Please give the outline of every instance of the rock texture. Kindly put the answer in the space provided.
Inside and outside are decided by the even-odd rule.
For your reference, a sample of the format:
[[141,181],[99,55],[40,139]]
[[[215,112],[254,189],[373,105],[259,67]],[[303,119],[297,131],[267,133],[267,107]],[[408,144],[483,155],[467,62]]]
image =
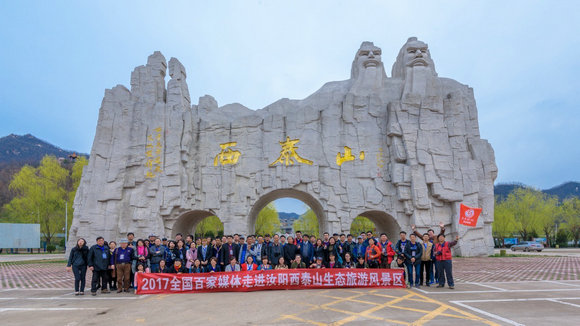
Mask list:
[[[450,79],[438,77],[427,44],[411,37],[402,48],[388,78],[381,57],[381,49],[368,42],[363,42],[353,61],[350,79],[326,84],[312,95],[302,100],[282,99],[260,110],[251,110],[237,103],[219,107],[215,99],[207,94],[192,106],[184,67],[175,57],[167,61],[159,51],[149,57],[146,65],[137,67],[131,75],[131,90],[119,85],[105,92],[89,164],[85,169],[75,202],[75,211],[69,246],[80,236],[91,240],[99,235],[115,240],[131,230],[141,237],[151,233],[168,236],[192,231],[201,219],[215,214],[222,220],[226,233],[252,233],[259,210],[270,201],[282,197],[292,197],[302,200],[316,211],[322,231],[347,232],[354,217],[365,215],[394,240],[400,229],[409,230],[412,224],[425,231],[443,221],[451,235],[460,234],[462,238],[455,252],[465,256],[489,254],[494,249],[491,232],[494,204],[493,183],[497,174],[493,149],[487,141],[480,138],[476,106],[472,88]],[[457,225],[460,202],[484,208],[476,228]],[[170,79],[166,86],[164,78],[168,70]]]

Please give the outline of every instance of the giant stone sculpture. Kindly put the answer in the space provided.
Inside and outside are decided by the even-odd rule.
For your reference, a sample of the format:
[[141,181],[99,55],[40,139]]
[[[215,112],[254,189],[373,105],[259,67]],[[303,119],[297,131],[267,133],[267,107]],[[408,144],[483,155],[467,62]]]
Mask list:
[[[370,42],[363,42],[353,61],[350,79],[326,84],[316,92],[303,100],[282,99],[260,110],[251,110],[238,103],[218,107],[215,98],[205,95],[192,105],[183,65],[173,57],[168,62],[159,51],[149,57],[146,65],[137,67],[131,75],[131,90],[119,85],[105,92],[89,164],[84,171],[74,204],[75,212],[70,234],[69,248],[77,237],[117,239],[130,230],[143,237],[150,233],[173,237],[177,232],[190,233],[198,222],[209,215],[217,215],[224,224],[225,233],[251,233],[259,211],[269,202],[281,197],[294,197],[307,203],[317,215],[321,231],[347,232],[354,218],[360,215],[370,218],[380,230],[396,240],[400,229],[408,230],[415,223],[421,232],[443,221],[449,234],[462,236],[455,252],[464,256],[489,254],[494,248],[491,232],[494,204],[493,183],[497,174],[493,149],[487,141],[480,138],[476,106],[472,89],[451,79],[438,77],[427,44],[411,37],[400,51],[388,78],[381,57],[381,49]],[[461,202],[484,209],[475,229],[457,225],[458,207]],[[171,80],[164,84],[167,69]]]

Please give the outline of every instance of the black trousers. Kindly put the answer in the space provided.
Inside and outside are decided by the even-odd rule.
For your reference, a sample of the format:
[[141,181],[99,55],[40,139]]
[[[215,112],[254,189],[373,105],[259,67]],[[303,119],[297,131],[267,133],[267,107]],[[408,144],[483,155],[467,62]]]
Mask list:
[[103,291],[107,289],[108,279],[108,270],[93,270],[91,285],[91,292],[96,293],[99,286],[101,286]]
[[446,278],[447,278],[447,282],[449,286],[454,286],[454,282],[452,274],[452,260],[440,260],[442,261],[438,261],[438,267],[439,277],[438,281],[439,285],[445,285]]
[[74,284],[75,292],[84,292],[86,280],[86,274],[87,266],[85,265],[83,266],[72,266],[72,270],[75,278]]
[[432,261],[422,261],[421,267],[420,280],[420,285],[427,285],[429,282],[431,277],[432,267]]
[[114,277],[113,274],[113,270],[109,269],[108,271],[107,278],[108,288],[112,290],[116,290],[117,286],[117,278],[116,273]]

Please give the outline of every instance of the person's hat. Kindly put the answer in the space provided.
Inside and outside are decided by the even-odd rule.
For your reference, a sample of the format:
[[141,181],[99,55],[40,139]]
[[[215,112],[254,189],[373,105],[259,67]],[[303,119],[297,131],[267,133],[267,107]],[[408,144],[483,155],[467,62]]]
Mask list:
[[359,235],[357,238],[358,239],[363,239],[363,237]]
[[319,260],[323,260],[323,258],[322,257],[318,257],[315,259]]
[[167,241],[167,238],[162,238],[162,241]]
[[154,234],[150,234],[149,237],[156,237],[156,235]]
[[129,242],[128,239],[124,239],[126,238],[119,240],[119,243],[128,243]]

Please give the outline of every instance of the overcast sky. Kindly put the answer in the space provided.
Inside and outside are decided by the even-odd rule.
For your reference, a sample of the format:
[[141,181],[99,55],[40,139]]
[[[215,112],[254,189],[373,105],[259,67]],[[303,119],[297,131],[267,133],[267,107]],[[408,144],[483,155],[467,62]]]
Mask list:
[[542,188],[548,188],[570,180],[580,181],[580,68],[580,1],[335,1],[210,1],[211,5],[193,5],[186,1],[110,1],[1,1],[0,6],[0,111],[0,136],[29,133],[63,148],[90,153],[104,89],[120,84],[128,86],[133,67],[146,63],[147,56],[158,49],[168,58],[176,56],[186,67],[192,100],[209,93],[221,104],[239,102],[253,109],[259,109],[283,97],[301,99],[314,92],[326,82],[349,78],[352,59],[362,41],[372,41],[383,50],[383,58],[388,75],[399,49],[411,35],[428,43],[439,76],[452,78],[473,87],[478,107],[481,135],[493,145],[499,170],[498,182],[516,181]]

